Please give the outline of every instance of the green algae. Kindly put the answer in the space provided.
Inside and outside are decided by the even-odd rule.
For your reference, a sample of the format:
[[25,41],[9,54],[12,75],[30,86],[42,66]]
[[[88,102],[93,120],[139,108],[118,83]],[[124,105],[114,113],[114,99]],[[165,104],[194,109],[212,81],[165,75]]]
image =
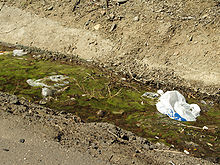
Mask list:
[[[94,67],[90,67],[86,65],[68,64],[62,64],[61,62],[41,61],[33,59],[31,55],[23,56],[22,58],[14,57],[8,48],[9,51],[3,55],[0,55],[0,90],[14,94],[26,98],[32,102],[39,102],[42,98],[40,87],[32,87],[27,84],[25,80],[32,79],[41,79],[51,75],[61,74],[69,77],[69,82],[68,87],[62,93],[56,93],[53,97],[45,106],[61,111],[73,113],[79,116],[84,120],[88,122],[107,122],[115,124],[125,129],[129,130],[154,142],[162,142],[168,145],[173,145],[180,150],[188,150],[191,154],[196,156],[215,157],[219,156],[219,147],[220,106],[216,105],[212,106],[207,104],[201,104],[199,100],[189,98],[187,102],[199,104],[201,108],[206,110],[198,117],[196,122],[180,122],[170,119],[166,116],[159,113],[156,109],[155,105],[157,100],[141,97],[144,92],[149,91],[149,87],[144,87],[134,83],[132,84],[120,80],[120,77],[116,77],[109,73],[104,73],[101,69]],[[106,114],[102,117],[98,116],[97,112],[101,110]],[[193,142],[199,145],[193,146],[187,145],[186,142]],[[207,126],[210,130],[203,130],[202,126]],[[52,82],[49,81],[45,83],[51,84]],[[6,49],[0,47],[3,51]]]

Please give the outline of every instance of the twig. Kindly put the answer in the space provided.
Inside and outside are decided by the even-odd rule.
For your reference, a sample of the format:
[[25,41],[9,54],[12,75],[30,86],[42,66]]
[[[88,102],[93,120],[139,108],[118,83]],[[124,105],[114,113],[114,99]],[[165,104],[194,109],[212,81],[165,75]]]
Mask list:
[[185,127],[198,129],[202,129],[204,128],[193,126],[189,126],[181,123],[177,124]]
[[112,98],[118,95],[122,89],[122,87],[117,93],[110,97]]
[[110,98],[111,96],[111,91],[109,85],[107,87],[109,95]]

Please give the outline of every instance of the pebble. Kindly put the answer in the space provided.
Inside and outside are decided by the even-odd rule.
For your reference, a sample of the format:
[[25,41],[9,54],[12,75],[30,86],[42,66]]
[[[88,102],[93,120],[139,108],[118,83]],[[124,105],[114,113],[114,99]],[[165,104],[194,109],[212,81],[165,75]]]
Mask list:
[[133,18],[133,21],[139,21],[139,16],[137,16]]
[[112,13],[108,15],[110,16],[109,17],[113,20],[115,17],[116,16]]
[[201,100],[202,105],[203,104],[208,104],[203,100]]
[[90,20],[89,20],[85,22],[85,26],[88,26],[90,22]]
[[25,141],[25,139],[20,139],[19,142],[24,143]]
[[53,6],[51,6],[46,10],[53,10]]
[[186,150],[184,150],[184,153],[188,155],[190,153]]
[[40,105],[44,105],[47,104],[46,100],[44,99],[40,100],[39,103]]
[[129,0],[114,0],[118,3],[124,3],[128,1]]
[[98,24],[94,26],[95,31],[96,30],[99,30],[101,26],[102,25]]
[[98,116],[100,117],[104,117],[105,113],[105,111],[101,110],[100,109],[97,113]]
[[111,32],[116,29],[117,25],[118,24],[113,24],[110,29],[109,32]]

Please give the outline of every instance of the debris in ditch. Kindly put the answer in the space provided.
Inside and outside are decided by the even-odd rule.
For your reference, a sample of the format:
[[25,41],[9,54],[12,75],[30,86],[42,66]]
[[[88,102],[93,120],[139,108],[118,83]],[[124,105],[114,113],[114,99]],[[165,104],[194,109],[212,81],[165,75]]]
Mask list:
[[27,54],[27,52],[25,52],[22,50],[15,49],[14,51],[13,49],[13,56],[18,56],[19,57]]
[[197,104],[190,104],[186,103],[184,96],[177,91],[168,91],[160,96],[159,101],[156,105],[157,109],[160,113],[168,115],[171,119],[174,119],[180,121],[196,121],[196,117],[198,117],[200,113],[201,109],[200,108]]
[[42,88],[42,95],[43,97],[52,96],[54,92],[53,90],[46,87]]
[[51,87],[47,85],[45,83],[41,82],[43,79],[33,80],[34,79],[29,79],[26,81],[30,86],[35,87]]
[[153,99],[160,97],[159,96],[159,94],[157,93],[150,92],[146,92],[141,96],[143,97],[147,97]]
[[50,80],[55,82],[62,81],[69,78],[69,77],[62,75],[55,75],[53,76],[49,76],[49,78]]
[[191,154],[186,150],[184,150],[184,153],[188,155],[189,154]]
[[[70,83],[68,82],[70,81],[63,81],[65,80],[69,78],[69,77],[62,75],[55,75],[47,77],[46,77],[42,79],[35,80],[31,79],[29,79],[26,81],[30,86],[37,87],[42,87],[42,92],[41,92],[43,97],[53,96],[52,95],[56,92],[54,91],[62,92],[69,88],[69,86],[67,87],[65,87],[61,89],[60,88]],[[52,85],[47,85],[46,82],[48,81],[57,82]]]

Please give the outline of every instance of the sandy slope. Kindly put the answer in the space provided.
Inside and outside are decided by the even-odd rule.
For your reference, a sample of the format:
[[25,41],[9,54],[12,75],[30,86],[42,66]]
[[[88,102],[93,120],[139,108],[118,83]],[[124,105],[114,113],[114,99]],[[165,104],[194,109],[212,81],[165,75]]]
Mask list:
[[[33,46],[48,50],[74,54],[86,59],[94,58],[107,66],[113,67],[115,70],[134,75],[143,81],[151,81],[162,83],[173,83],[179,86],[183,86],[190,87],[196,90],[212,94],[219,92],[220,72],[220,48],[219,7],[217,1],[210,0],[206,1],[165,1],[135,1],[131,0],[122,5],[118,5],[112,1],[106,10],[102,1],[82,1],[78,4],[74,2],[51,1],[42,1],[24,2],[18,1],[9,1],[0,3],[1,8],[0,17],[0,35],[1,41],[12,43],[16,43],[28,46]],[[133,19],[138,16],[137,20]]]

